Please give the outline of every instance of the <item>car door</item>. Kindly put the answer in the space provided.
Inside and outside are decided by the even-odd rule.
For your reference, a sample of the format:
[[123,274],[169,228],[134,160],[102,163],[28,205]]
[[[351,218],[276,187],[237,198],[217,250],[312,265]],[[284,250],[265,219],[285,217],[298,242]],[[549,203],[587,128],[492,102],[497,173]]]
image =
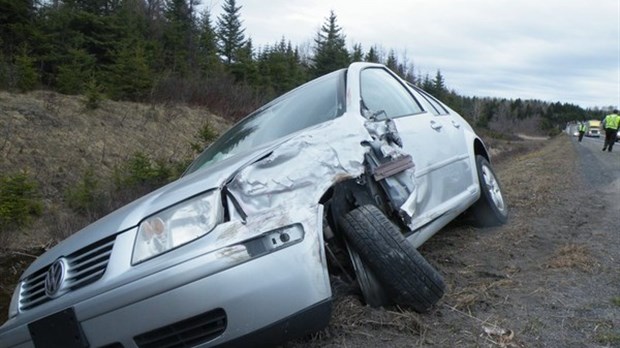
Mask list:
[[[464,200],[470,195],[470,191],[475,185],[474,179],[477,177],[471,173],[476,169],[471,167],[470,154],[470,149],[465,133],[467,128],[466,121],[461,117],[432,96],[420,89],[413,89],[411,92],[416,98],[422,102],[423,107],[434,115],[433,121],[440,126],[438,133],[439,145],[446,169],[443,170],[439,169],[438,175],[443,183],[441,192],[442,196],[441,200],[446,203],[446,209],[450,209]],[[424,104],[427,102],[428,106]]]
[[409,202],[414,205],[411,210],[415,212],[410,227],[412,231],[431,222],[442,215],[456,204],[452,199],[467,187],[467,182],[461,182],[463,174],[458,155],[460,145],[452,142],[452,138],[459,129],[449,117],[442,117],[425,110],[409,89],[387,70],[379,67],[362,69],[360,76],[360,91],[363,104],[369,110],[367,114],[380,114],[393,121],[402,141],[403,150],[412,156],[415,166],[415,190]]

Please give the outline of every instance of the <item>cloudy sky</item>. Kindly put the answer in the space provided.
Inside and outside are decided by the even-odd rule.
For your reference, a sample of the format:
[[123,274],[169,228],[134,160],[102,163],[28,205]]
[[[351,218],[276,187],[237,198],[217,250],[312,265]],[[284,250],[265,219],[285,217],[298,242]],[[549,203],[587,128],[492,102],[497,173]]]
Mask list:
[[[620,105],[620,0],[355,0],[237,0],[246,34],[251,36],[255,47],[276,42],[283,36],[294,44],[308,47],[332,9],[346,36],[349,48],[355,43],[361,43],[365,52],[374,44],[386,51],[393,48],[402,59],[404,55],[413,62],[417,73],[434,75],[439,68],[445,78],[448,87],[463,95],[532,99],[575,104],[585,107]],[[221,12],[222,0],[203,0],[203,4],[211,8],[213,22]]]

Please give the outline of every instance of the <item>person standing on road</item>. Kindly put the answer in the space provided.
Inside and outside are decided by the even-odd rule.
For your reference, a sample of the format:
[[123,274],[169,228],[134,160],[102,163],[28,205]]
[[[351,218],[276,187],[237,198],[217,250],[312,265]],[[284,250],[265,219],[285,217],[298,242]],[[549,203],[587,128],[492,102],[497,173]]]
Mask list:
[[586,130],[586,127],[585,122],[580,122],[578,126],[578,132],[579,134],[578,141],[581,142],[583,138],[584,134]]
[[612,114],[606,116],[603,121],[603,127],[605,131],[605,142],[602,151],[608,150],[608,152],[611,152],[616,139],[616,135],[620,126],[620,116],[617,109],[614,109]]

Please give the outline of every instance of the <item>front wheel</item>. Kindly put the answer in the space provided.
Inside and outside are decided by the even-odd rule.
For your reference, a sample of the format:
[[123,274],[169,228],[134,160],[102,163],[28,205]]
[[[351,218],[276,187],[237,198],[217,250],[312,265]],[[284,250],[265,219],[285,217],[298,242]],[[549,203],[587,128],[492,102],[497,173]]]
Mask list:
[[503,196],[501,186],[488,160],[480,155],[476,155],[476,163],[479,183],[481,192],[480,197],[470,209],[471,214],[474,220],[474,224],[480,227],[489,227],[501,225],[507,222],[508,214],[507,206]]
[[354,263],[358,280],[368,304],[373,305],[384,305],[389,302],[410,307],[419,312],[426,312],[442,297],[445,291],[445,285],[441,276],[405,238],[397,227],[376,207],[372,205],[365,205],[351,211],[341,219],[340,224],[345,235],[347,244],[353,251]]

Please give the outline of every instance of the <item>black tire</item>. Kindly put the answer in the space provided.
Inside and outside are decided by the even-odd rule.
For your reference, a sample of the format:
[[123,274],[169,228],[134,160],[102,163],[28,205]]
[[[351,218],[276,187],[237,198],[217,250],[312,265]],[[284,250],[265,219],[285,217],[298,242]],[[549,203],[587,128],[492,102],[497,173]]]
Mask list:
[[347,242],[347,249],[353,265],[358,283],[366,303],[372,307],[384,307],[393,304],[385,289],[374,273],[366,264],[355,250],[350,247]]
[[399,305],[410,307],[419,312],[426,312],[441,299],[445,291],[445,285],[441,276],[404,237],[396,226],[376,207],[372,205],[365,205],[351,211],[341,219],[340,224],[350,247],[354,249],[373,274],[379,281],[393,303]]
[[508,211],[507,206],[502,194],[501,186],[488,160],[482,156],[476,155],[476,163],[479,183],[481,191],[480,197],[470,209],[472,220],[472,224],[479,227],[489,227],[498,226],[506,223],[508,218]]

